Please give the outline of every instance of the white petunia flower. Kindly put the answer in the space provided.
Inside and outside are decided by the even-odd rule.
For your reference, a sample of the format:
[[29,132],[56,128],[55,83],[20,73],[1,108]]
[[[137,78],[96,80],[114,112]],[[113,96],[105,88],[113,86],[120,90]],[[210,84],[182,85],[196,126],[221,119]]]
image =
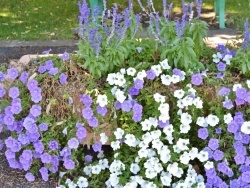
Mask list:
[[178,75],[172,75],[171,80],[173,83],[174,84],[178,83],[179,81],[180,83],[180,76]]
[[191,128],[191,126],[189,125],[185,125],[181,124],[180,127],[180,133],[184,133],[184,134],[188,133]]
[[118,185],[119,183],[119,176],[118,178],[117,174],[110,174],[110,176],[108,180],[110,183],[110,185],[114,187]]
[[151,66],[151,68],[155,73],[157,77],[162,73],[161,66],[159,65],[155,65]]
[[190,158],[189,153],[185,151],[180,157],[180,162],[183,164],[188,165],[190,160]]
[[139,72],[138,73],[135,79],[137,78],[141,80],[143,80],[147,75],[145,70],[143,70]]
[[153,140],[159,139],[161,135],[161,131],[158,129],[159,130],[151,131],[151,133],[150,133]]
[[78,182],[77,180],[77,184],[79,188],[83,188],[88,187],[88,182],[86,178],[84,177],[79,177]]
[[145,133],[143,136],[142,134],[142,138],[143,142],[144,142],[148,145],[153,139],[151,136],[151,134],[152,133],[149,132]]
[[117,89],[116,93],[115,91],[115,96],[117,100],[121,103],[123,103],[125,101],[126,97],[124,94],[124,92],[119,89]]
[[160,95],[159,93],[155,93],[153,97],[154,97],[155,101],[159,103],[164,103],[166,100],[166,96]]
[[181,116],[181,123],[184,125],[189,125],[192,121],[192,116],[190,114],[186,113],[182,113]]
[[148,119],[151,125],[155,128],[158,126],[158,120],[155,118],[152,117],[148,118]]
[[194,101],[193,97],[189,96],[187,96],[183,98],[182,101],[183,105],[186,106],[191,106],[193,103],[193,99]]
[[184,95],[185,94],[184,90],[180,89],[179,90],[175,90],[174,93],[174,97],[179,98],[177,99],[181,99]]
[[134,135],[132,134],[127,134],[125,137],[125,141],[124,142],[128,145],[132,147],[134,147],[138,144],[136,139]]
[[196,123],[197,124],[202,127],[207,127],[208,125],[208,123],[207,123],[205,118],[203,117],[198,117]]
[[155,139],[157,140],[153,140],[152,143],[152,148],[158,149],[156,150],[159,151],[164,144],[159,140],[161,139]]
[[174,133],[173,125],[171,124],[167,126],[166,125],[163,129],[163,132],[167,135],[172,135],[173,131]]
[[101,171],[101,167],[99,165],[95,165],[93,166],[92,167],[92,174],[99,174]]
[[240,84],[235,84],[234,83],[233,88],[234,93],[237,89],[242,88],[242,85]]
[[116,76],[115,81],[115,85],[120,86],[120,87],[125,85],[126,83],[126,81],[123,74],[119,73],[117,73]]
[[213,62],[218,63],[219,63],[222,57],[222,54],[219,52],[216,53],[218,54],[213,54],[212,56],[213,58]]
[[170,85],[172,81],[172,77],[168,75],[163,75],[165,74],[161,75],[161,81],[163,85],[167,85],[168,87]]
[[213,127],[217,125],[219,122],[219,118],[215,115],[211,114],[207,116],[207,120],[206,120],[209,125]]
[[99,152],[97,156],[98,159],[100,159],[104,158],[104,151],[102,150],[100,151]]
[[197,157],[201,162],[204,162],[208,160],[209,156],[208,152],[204,151],[200,151],[200,152]]
[[148,153],[147,149],[143,148],[141,148],[138,152],[138,156],[141,158],[147,158],[148,154]]
[[106,158],[104,159],[99,160],[99,162],[98,163],[102,170],[106,169],[104,168],[109,168],[108,161]]
[[164,70],[167,69],[165,70],[171,69],[171,68],[168,63],[168,59],[166,59],[161,62],[160,63],[160,64],[163,70],[164,68]]
[[146,177],[150,179],[152,179],[156,177],[157,176],[157,172],[152,168],[147,168],[145,172]]
[[204,182],[200,182],[197,184],[197,188],[206,188],[206,186]]
[[112,149],[115,150],[120,149],[120,141],[112,141],[111,144]]
[[167,113],[163,114],[162,113],[159,117],[159,120],[163,122],[164,123],[166,123],[170,118],[169,114]]
[[172,181],[172,175],[169,173],[163,172],[165,173],[161,173],[161,178],[160,176],[161,181],[164,186],[170,186]]
[[158,109],[161,113],[162,114],[168,113],[169,111],[169,104],[167,103],[161,103],[159,107],[158,108]]
[[250,134],[250,121],[247,121],[243,123],[241,127],[241,132],[245,133],[246,134]]
[[211,161],[207,161],[204,166],[207,170],[212,169],[210,168],[214,168],[214,163]]
[[102,95],[98,95],[97,97],[97,101],[96,101],[98,105],[99,103],[99,106],[104,107],[108,104],[108,100],[106,95],[104,94]]
[[86,175],[90,175],[92,170],[92,168],[89,164],[89,166],[85,166],[83,170]]
[[176,146],[182,151],[190,149],[186,146],[189,144],[189,139],[185,139],[179,138],[179,139],[176,144]]
[[150,131],[151,127],[151,124],[149,120],[145,119],[145,120],[141,122],[142,130],[145,131]]
[[134,76],[136,72],[136,69],[135,69],[131,67],[127,69],[127,74],[131,76]]
[[103,146],[108,140],[108,138],[105,133],[101,133],[100,136],[100,141],[102,144]]
[[225,115],[224,116],[224,122],[227,124],[231,122],[232,120],[233,122],[233,118],[231,114],[229,113]]
[[194,147],[193,146],[189,152],[190,159],[193,160],[198,156],[198,152],[199,153],[197,148]]
[[227,65],[230,65],[230,62],[232,58],[232,55],[228,54],[224,56],[226,57],[223,58],[223,61],[225,61]]
[[140,168],[138,164],[136,163],[132,163],[130,167],[130,171],[134,174],[137,174],[140,170]]
[[124,75],[125,73],[126,75],[126,71],[123,67],[121,70],[120,68],[120,73]]
[[110,85],[114,85],[115,83],[116,78],[116,74],[115,73],[112,73],[108,74],[107,79],[107,81]]
[[123,139],[122,138],[124,134],[124,130],[120,128],[117,128],[115,132],[114,130],[114,135],[115,135],[117,140],[119,139]]
[[196,108],[201,109],[203,108],[203,102],[200,97],[198,97],[193,100],[193,104]]

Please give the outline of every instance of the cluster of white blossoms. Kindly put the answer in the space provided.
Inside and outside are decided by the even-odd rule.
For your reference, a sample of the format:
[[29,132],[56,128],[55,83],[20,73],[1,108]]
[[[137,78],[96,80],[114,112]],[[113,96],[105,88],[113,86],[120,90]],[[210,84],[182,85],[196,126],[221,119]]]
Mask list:
[[[209,124],[211,126],[214,127],[219,123],[219,119],[216,115],[210,114],[206,117],[198,117],[197,120],[196,124],[202,127],[208,127]],[[228,119],[229,118],[224,116],[224,118]]]
[[[67,186],[67,187],[72,188],[84,188],[88,187],[88,180],[84,177],[80,176],[77,181],[76,183],[75,183],[69,179],[67,179],[65,183]],[[63,185],[59,185],[61,186],[58,188],[67,188]]]
[[221,53],[220,52],[216,52],[218,53],[212,55],[213,59],[213,62],[218,63],[222,61],[223,61],[228,65],[230,65],[231,60],[233,56],[229,53],[227,54],[223,57]]
[[126,83],[126,79],[124,78],[124,74],[123,74],[120,72],[116,73],[112,73],[108,74],[107,81],[110,85],[114,85],[122,87],[124,87]]
[[110,165],[109,169],[110,173],[109,179],[105,182],[106,186],[109,187],[118,187],[119,185],[119,175],[120,175],[123,173],[121,172],[125,170],[125,165],[122,161],[115,159]]

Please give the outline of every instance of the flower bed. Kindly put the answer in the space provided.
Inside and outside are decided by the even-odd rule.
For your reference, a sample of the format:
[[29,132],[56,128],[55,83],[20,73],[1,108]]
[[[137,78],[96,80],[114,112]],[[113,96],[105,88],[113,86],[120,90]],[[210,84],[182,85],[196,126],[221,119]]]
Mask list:
[[[7,149],[5,154],[11,168],[25,170],[27,181],[34,181],[37,175],[47,182],[49,175],[60,176],[59,187],[192,187],[247,187],[249,183],[249,159],[250,125],[248,116],[250,99],[249,82],[245,79],[250,69],[247,57],[248,51],[247,43],[249,37],[244,39],[244,45],[235,52],[222,45],[218,45],[218,52],[214,52],[205,47],[203,40],[206,33],[206,24],[197,18],[192,19],[192,4],[184,5],[182,19],[176,22],[170,21],[167,17],[172,6],[163,1],[165,7],[162,19],[154,10],[152,2],[148,5],[154,12],[150,13],[141,5],[150,18],[150,30],[156,39],[148,38],[138,40],[135,36],[140,25],[140,15],[133,15],[131,2],[126,10],[120,14],[114,6],[112,18],[107,18],[103,12],[102,21],[98,21],[98,9],[93,13],[93,21],[89,21],[90,11],[84,0],[79,6],[80,10],[79,45],[78,54],[65,53],[58,57],[39,58],[23,67],[21,71],[11,68],[0,71],[0,93],[1,101],[0,128],[11,132],[11,136],[0,142],[1,149],[5,145]],[[196,5],[199,17],[201,1],[197,0]],[[84,153],[87,148],[92,149],[93,155]],[[106,144],[110,145],[111,151],[103,150]],[[246,23],[245,36],[250,33]],[[239,57],[243,57],[240,66],[234,67],[239,64]],[[247,73],[239,77],[235,76],[239,73]]]

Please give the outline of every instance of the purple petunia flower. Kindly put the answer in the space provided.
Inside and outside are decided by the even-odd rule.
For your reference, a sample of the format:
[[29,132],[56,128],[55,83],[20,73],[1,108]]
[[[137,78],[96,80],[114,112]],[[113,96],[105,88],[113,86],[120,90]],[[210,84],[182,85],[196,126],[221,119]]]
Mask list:
[[20,78],[19,78],[22,83],[26,83],[26,82],[28,79],[29,74],[26,72],[22,72],[20,76]]
[[79,143],[78,139],[74,138],[71,138],[68,142],[68,144],[69,148],[73,149],[77,149],[79,145]]
[[53,151],[58,149],[59,147],[58,142],[55,140],[51,140],[48,145],[51,150],[53,150]]
[[0,82],[3,82],[5,79],[5,75],[1,70],[0,72]]
[[62,85],[66,83],[67,79],[67,75],[65,73],[61,73],[59,77],[60,84]]
[[228,132],[235,133],[239,130],[240,127],[239,126],[235,121],[230,121],[232,122],[228,123],[228,127],[227,128]]
[[87,134],[87,130],[83,127],[79,127],[77,130],[76,135],[78,139],[82,140],[86,138]]
[[99,142],[95,142],[92,146],[93,150],[96,152],[97,152],[101,151],[102,147],[102,144]]
[[43,180],[46,181],[48,181],[48,177],[49,177],[48,173],[48,169],[47,169],[44,167],[42,167],[42,169],[41,167],[39,171],[41,175]]
[[99,123],[97,118],[93,116],[94,117],[92,117],[89,119],[88,120],[89,127],[90,126],[94,128],[98,126],[98,122]]
[[137,113],[141,114],[143,109],[142,105],[136,103],[133,107],[132,109],[134,114],[138,114]]
[[8,159],[12,158],[15,159],[15,153],[12,151],[8,149],[5,151],[5,157]]
[[213,150],[215,150],[219,148],[219,143],[218,139],[212,138],[209,140],[208,146]]
[[131,96],[135,96],[139,94],[140,90],[134,87],[131,87],[128,91]]
[[226,70],[226,64],[222,62],[219,62],[217,65],[218,70],[222,72]]
[[245,156],[240,154],[237,154],[234,158],[235,162],[237,165],[242,164],[244,164],[245,160]]
[[23,151],[21,156],[27,161],[31,160],[33,156],[32,153],[32,151],[30,150],[26,150],[28,149],[24,150]]
[[38,68],[38,72],[41,74],[45,73],[47,69],[45,65],[40,65]]
[[7,113],[4,117],[4,123],[7,125],[11,125],[14,123],[14,119],[15,120],[13,115],[11,114],[8,115]]
[[35,180],[35,176],[31,173],[30,172],[26,173],[25,177],[27,181],[32,182]]
[[22,111],[22,107],[20,103],[14,103],[16,104],[12,104],[11,108],[11,112],[14,114],[18,114]]
[[26,145],[30,143],[29,138],[28,139],[27,135],[23,134],[19,134],[18,136],[18,140],[22,145]]
[[135,88],[140,90],[141,89],[143,88],[144,81],[140,79],[137,78],[134,82],[134,86]]
[[33,143],[33,145],[35,149],[36,152],[42,154],[44,150],[44,146],[42,142],[40,140],[38,141]]
[[37,87],[38,87],[38,82],[36,80],[32,79],[28,81],[27,84],[27,88],[31,91]]
[[64,52],[62,56],[59,57],[64,61],[68,60],[69,58],[69,54],[66,52]]
[[132,119],[136,122],[137,122],[141,121],[142,117],[142,113],[134,113]]
[[221,44],[219,44],[218,43],[217,48],[220,52],[224,52],[226,49],[225,45]]
[[202,77],[200,73],[198,73],[193,75],[192,75],[191,79],[191,83],[194,85],[198,86],[202,84],[203,82],[203,81]]
[[222,129],[220,128],[215,128],[216,134],[221,134],[222,133]]
[[163,128],[169,125],[170,124],[168,120],[165,122],[164,122],[160,120],[158,122],[158,126],[161,128]]
[[85,94],[80,96],[80,100],[85,106],[90,107],[92,103],[92,99],[89,95]]
[[4,88],[1,86],[0,87],[0,97],[3,97],[4,96],[6,92]]
[[53,60],[49,60],[45,62],[45,66],[47,70],[49,70],[54,67],[54,65],[52,61]]
[[247,91],[245,88],[238,88],[236,91],[236,97],[240,99],[244,99],[246,97]]
[[51,155],[48,153],[43,153],[41,156],[41,161],[45,164],[47,164],[51,162]]
[[152,80],[156,77],[156,76],[155,72],[151,69],[147,71],[146,70],[147,78],[147,79]]
[[30,110],[30,114],[35,117],[37,117],[41,115],[41,111],[42,109],[40,105],[32,105],[31,109]]
[[204,140],[209,136],[209,134],[207,128],[200,128],[198,131],[198,137]]
[[93,114],[93,112],[91,108],[90,107],[86,107],[86,108],[82,110],[82,114],[83,118],[88,119],[92,118]]
[[17,87],[13,87],[11,88],[10,88],[9,92],[9,96],[13,99],[18,97],[19,95],[19,89]]
[[213,154],[213,157],[215,161],[219,161],[223,159],[224,155],[224,153],[223,152],[219,150],[215,150]]
[[230,89],[225,87],[223,87],[218,91],[218,95],[221,96],[228,96],[230,92]]
[[129,112],[130,111],[132,107],[131,100],[125,100],[122,104],[121,102],[121,107],[122,111]]
[[84,158],[85,162],[88,163],[92,162],[93,156],[89,155],[86,155]]
[[243,172],[241,176],[242,181],[247,182],[245,183],[250,183],[250,171],[246,171],[248,172]]
[[236,97],[235,102],[237,106],[242,105],[245,103],[244,99],[237,98]]
[[224,101],[223,102],[223,107],[227,109],[230,109],[234,107],[234,106],[231,100],[229,99]]
[[73,170],[75,167],[75,162],[73,160],[69,159],[65,160],[63,164],[66,169],[69,170]]
[[102,107],[98,105],[96,108],[97,113],[103,116],[105,116],[107,112],[107,108],[106,107]]
[[114,104],[115,109],[117,110],[121,109],[121,103],[118,101],[117,100]]
[[42,95],[38,95],[34,96],[31,96],[31,100],[35,103],[37,103],[41,101],[42,99]]
[[18,76],[18,72],[16,68],[11,68],[7,70],[7,75],[10,79],[15,80]]
[[216,76],[216,78],[221,79],[223,79],[225,75],[224,73],[218,73]]
[[46,123],[42,123],[40,124],[39,125],[40,131],[47,131],[48,129],[48,125]]
[[52,76],[56,75],[58,72],[58,68],[51,68],[48,73]]

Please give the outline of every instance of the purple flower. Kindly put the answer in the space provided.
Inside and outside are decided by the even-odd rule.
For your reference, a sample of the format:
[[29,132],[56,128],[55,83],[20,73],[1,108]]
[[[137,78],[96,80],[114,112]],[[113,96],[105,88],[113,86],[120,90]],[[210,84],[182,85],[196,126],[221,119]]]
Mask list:
[[41,175],[43,180],[46,181],[48,181],[48,169],[47,169],[44,167],[42,167],[42,169],[41,167],[39,171]]
[[8,149],[5,151],[5,155],[7,159],[13,158],[14,160],[15,158],[15,153],[12,151]]
[[58,72],[58,68],[51,68],[48,73],[52,76],[56,75]]
[[77,149],[79,145],[79,143],[78,139],[74,138],[71,138],[68,142],[68,144],[69,148],[73,149]]
[[42,95],[38,95],[36,96],[32,96],[31,99],[33,102],[37,103],[41,101],[42,99]]
[[128,92],[130,92],[128,93],[132,96],[135,96],[139,94],[140,90],[134,87],[131,87]]
[[0,72],[0,82],[3,82],[5,79],[5,75],[1,70]]
[[143,87],[144,81],[140,79],[137,78],[134,82],[134,87],[137,89],[142,89]]
[[238,131],[239,127],[239,125],[234,121],[230,121],[232,122],[228,123],[228,127],[227,128],[228,132],[235,133]]
[[65,73],[61,73],[59,77],[60,84],[62,85],[66,83],[67,79],[67,75]]
[[1,86],[0,87],[0,97],[3,97],[4,96],[6,92],[4,88]]
[[53,50],[50,49],[48,50],[46,50],[41,53],[44,54],[48,54],[51,53],[49,52]]
[[85,158],[84,158],[86,163],[88,163],[92,162],[93,156],[89,155],[86,155]]
[[219,90],[218,95],[220,96],[225,95],[225,96],[229,95],[230,91],[230,89],[225,87],[223,87]]
[[17,104],[12,104],[11,108],[11,112],[14,114],[18,114],[22,111],[22,107],[20,103],[15,103]]
[[45,164],[47,164],[51,162],[51,155],[48,153],[43,153],[41,156],[41,161]]
[[136,103],[133,107],[132,110],[133,108],[133,113],[136,114],[138,113],[141,114],[143,109],[142,105]]
[[93,116],[94,117],[92,117],[89,119],[88,120],[89,127],[90,126],[94,128],[98,126],[98,122],[99,123],[97,118]]
[[98,114],[103,115],[101,116],[105,116],[107,112],[107,108],[106,107],[102,107],[98,105],[96,108]]
[[162,128],[163,128],[169,125],[169,121],[166,121],[165,123],[160,120],[158,122],[159,127]]
[[114,104],[115,109],[117,110],[121,109],[121,103],[118,101],[117,100]]
[[82,114],[83,118],[88,119],[92,118],[93,114],[93,112],[91,108],[90,107],[86,107],[86,108],[82,110]]
[[69,159],[65,160],[63,164],[66,169],[69,170],[73,170],[75,167],[75,162],[73,160]]
[[243,155],[238,154],[238,155],[235,156],[234,159],[237,165],[242,164],[244,164],[245,160],[245,156]]
[[55,150],[57,150],[59,146],[57,141],[55,140],[51,140],[48,145],[49,145],[49,148],[54,151]]
[[71,149],[67,147],[64,147],[62,151],[60,152],[60,156],[61,156],[65,159],[70,157],[71,155]]
[[202,77],[200,73],[198,73],[193,75],[192,75],[191,79],[191,83],[194,85],[198,86],[202,84],[203,82],[203,81]]
[[219,161],[223,159],[224,155],[224,153],[223,152],[219,150],[215,150],[213,154],[213,157],[215,161]]
[[69,54],[66,52],[64,52],[62,56],[59,57],[64,61],[68,60],[69,58]]
[[46,123],[42,123],[40,124],[39,125],[40,131],[47,131],[48,129],[48,125]]
[[125,100],[122,104],[121,102],[121,107],[122,111],[129,112],[131,110],[132,106],[131,100]]
[[250,136],[247,134],[242,134],[242,137],[241,142],[244,144],[249,144],[250,138]]
[[226,174],[229,168],[226,163],[227,162],[220,162],[222,163],[218,163],[217,167],[218,171],[222,172],[222,173]]
[[248,172],[243,172],[241,176],[242,181],[247,182],[245,183],[250,183],[250,171],[246,171]]
[[86,139],[87,134],[87,130],[83,127],[79,127],[77,130],[76,135],[78,139],[83,140],[85,137]]
[[200,128],[198,131],[198,137],[204,140],[209,136],[209,134],[207,128]]
[[14,119],[15,120],[13,115],[11,113],[10,115],[6,114],[4,117],[4,123],[7,125],[11,125],[14,123]]
[[218,43],[217,48],[220,52],[224,52],[226,49],[225,45],[221,44],[219,44]]
[[16,68],[11,68],[7,70],[7,76],[11,79],[13,80],[17,78],[18,76],[18,72]]
[[218,139],[212,138],[209,140],[208,146],[213,150],[215,150],[219,148],[219,143]]
[[10,151],[17,152],[21,150],[21,143],[19,141],[15,140],[13,141],[13,145],[10,149],[12,150]]
[[17,87],[13,87],[11,88],[10,88],[9,92],[9,96],[13,99],[17,98],[19,95],[19,89]]
[[216,78],[221,79],[223,79],[225,75],[224,73],[218,73],[216,76]]
[[30,150],[23,150],[22,155],[21,155],[24,159],[28,161],[32,159],[32,151]]
[[90,107],[92,103],[92,99],[89,95],[85,94],[80,96],[80,101],[83,102],[84,105],[88,107]]
[[35,123],[35,120],[33,118],[27,117],[26,117],[23,122],[23,126],[27,129],[25,130],[29,130],[28,131],[32,129],[32,127]]
[[230,109],[234,107],[234,106],[231,100],[229,99],[224,101],[223,102],[223,107],[227,109]]
[[24,83],[28,80],[28,73],[26,72],[22,72],[19,79],[20,79],[21,82]]
[[44,150],[44,146],[42,142],[40,140],[38,141],[33,143],[33,145],[35,149],[36,152],[42,154]]
[[222,62],[219,62],[217,65],[218,70],[222,72],[226,70],[226,64]]
[[32,105],[31,109],[30,110],[31,115],[35,117],[37,117],[41,115],[41,109],[42,109],[40,105]]
[[249,44],[250,32],[248,27],[249,27],[248,19],[247,18],[244,24],[244,35],[243,50],[246,51],[247,51]]
[[37,96],[41,95],[41,91],[42,91],[40,87],[36,87],[34,88],[30,91],[31,95],[35,97],[36,96]]
[[27,84],[27,88],[31,91],[37,87],[38,87],[38,82],[36,80],[32,79],[28,81]]
[[156,77],[156,76],[155,72],[151,69],[147,71],[146,70],[147,78],[147,79],[152,80]]
[[23,134],[19,134],[18,136],[18,140],[22,145],[26,145],[30,143],[29,141],[29,137],[28,139],[27,135]]
[[244,99],[246,96],[247,92],[245,88],[238,88],[236,91],[236,97],[240,99]]
[[96,152],[97,152],[101,151],[102,147],[102,144],[99,142],[95,142],[92,146],[93,150]]
[[25,177],[27,181],[32,182],[35,180],[35,176],[31,173],[30,172],[26,173]]
[[142,117],[142,113],[134,113],[132,119],[136,122],[137,122],[141,121]]
[[245,103],[244,99],[237,98],[236,97],[235,102],[237,106],[242,105]]
[[222,129],[220,128],[215,128],[216,132],[216,134],[221,134],[222,133]]
[[49,60],[45,62],[46,69],[49,70],[54,67],[52,60]]
[[41,74],[45,73],[47,69],[45,65],[40,65],[38,68],[38,72]]

